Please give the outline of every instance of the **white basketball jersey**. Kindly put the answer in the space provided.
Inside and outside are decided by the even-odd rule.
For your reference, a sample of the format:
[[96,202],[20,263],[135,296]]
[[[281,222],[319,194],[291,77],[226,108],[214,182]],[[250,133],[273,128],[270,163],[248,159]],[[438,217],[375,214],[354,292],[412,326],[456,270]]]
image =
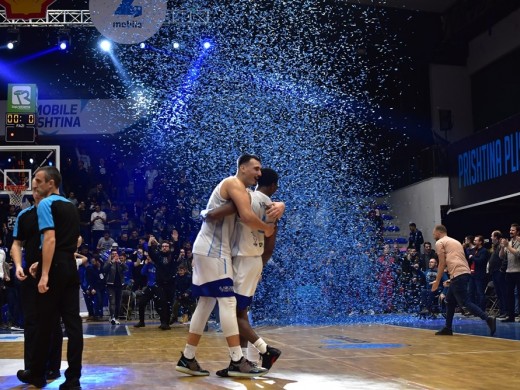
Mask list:
[[[235,228],[235,224],[236,214],[232,214],[219,221],[212,222],[204,221],[194,243],[193,249],[193,253],[214,258],[222,258],[231,259],[231,241]],[[212,192],[207,205],[207,209],[214,209],[230,201],[223,199],[220,194],[220,189],[222,184],[222,180]]]
[[[233,240],[233,245],[232,256],[262,256],[264,249],[264,243],[265,239],[263,231],[253,230],[241,222],[237,222]],[[266,213],[266,209],[272,202],[268,196],[259,191],[250,192],[253,212],[263,221],[266,222],[267,218]]]

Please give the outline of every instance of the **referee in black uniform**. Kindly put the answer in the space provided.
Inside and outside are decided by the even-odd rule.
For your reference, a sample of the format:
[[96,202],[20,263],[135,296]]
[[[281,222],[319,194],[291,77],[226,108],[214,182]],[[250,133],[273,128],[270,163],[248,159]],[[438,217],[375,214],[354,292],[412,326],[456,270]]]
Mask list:
[[[37,211],[36,208],[42,197],[33,189],[34,205],[21,211],[16,220],[13,232],[13,244],[11,248],[11,256],[16,267],[16,277],[21,281],[21,297],[22,309],[24,317],[24,362],[25,370],[30,370],[33,357],[32,351],[37,335],[38,324],[36,303],[38,292],[36,279],[29,276],[29,269],[32,265],[41,261],[40,240]],[[49,353],[46,374],[47,379],[55,379],[61,376],[60,372],[62,345],[63,338],[60,321],[57,321],[53,329],[51,347]],[[22,264],[22,243],[25,250],[25,269]]]
[[61,316],[68,337],[67,350],[68,367],[65,373],[66,381],[59,386],[60,390],[75,389],[81,389],[80,382],[82,363],[83,339],[82,323],[79,311],[79,291],[80,283],[74,254],[79,236],[79,217],[75,206],[65,198],[59,195],[59,187],[61,183],[61,175],[55,167],[46,166],[38,169],[34,174],[33,187],[43,197],[37,208],[39,230],[43,234],[42,245],[42,261],[39,266],[37,276],[39,294],[37,298],[38,315],[38,335],[33,351],[34,355],[31,370],[22,372],[18,378],[25,383],[29,383],[37,387],[42,387],[46,386],[45,375],[45,366],[50,345],[53,325]]

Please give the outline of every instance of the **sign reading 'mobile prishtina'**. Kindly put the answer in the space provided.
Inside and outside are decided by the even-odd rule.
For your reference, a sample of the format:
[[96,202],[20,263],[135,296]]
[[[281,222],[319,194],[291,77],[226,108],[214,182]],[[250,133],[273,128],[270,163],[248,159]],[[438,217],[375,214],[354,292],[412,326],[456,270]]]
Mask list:
[[167,15],[167,0],[90,0],[89,6],[92,22],[99,32],[107,38],[115,42],[125,44],[134,44],[143,42],[152,36],[160,29]]

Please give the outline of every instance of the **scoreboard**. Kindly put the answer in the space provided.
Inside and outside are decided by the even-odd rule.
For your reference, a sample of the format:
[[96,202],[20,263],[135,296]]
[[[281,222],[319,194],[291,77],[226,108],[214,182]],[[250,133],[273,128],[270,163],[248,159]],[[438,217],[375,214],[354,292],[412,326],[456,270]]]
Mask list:
[[6,128],[6,142],[28,142],[32,143],[35,141],[36,131],[36,113],[11,113],[7,112],[5,120]]
[[8,84],[7,104],[5,118],[5,141],[8,142],[34,143],[36,138],[37,116],[37,98],[38,94],[36,84]]

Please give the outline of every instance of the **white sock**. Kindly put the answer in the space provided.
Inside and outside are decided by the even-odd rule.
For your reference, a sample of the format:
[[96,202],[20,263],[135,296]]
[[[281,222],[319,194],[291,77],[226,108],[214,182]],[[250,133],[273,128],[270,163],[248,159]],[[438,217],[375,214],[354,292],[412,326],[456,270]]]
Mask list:
[[232,361],[237,362],[243,357],[243,355],[242,350],[240,346],[236,346],[234,347],[229,347],[230,355]]
[[248,356],[248,349],[247,347],[243,347],[241,348],[243,356],[247,356],[246,357]]
[[197,348],[198,347],[187,344],[186,345],[183,354],[187,359],[192,359],[195,357],[195,353]]
[[[247,347],[248,354],[247,352],[248,360],[249,360],[253,362],[257,362],[259,359],[259,352],[256,348],[252,343],[248,342],[248,349]],[[245,354],[244,354],[245,356],[247,355]]]
[[259,338],[253,345],[258,349],[261,354],[262,354],[266,353],[267,349],[267,345],[263,339],[261,338]]

